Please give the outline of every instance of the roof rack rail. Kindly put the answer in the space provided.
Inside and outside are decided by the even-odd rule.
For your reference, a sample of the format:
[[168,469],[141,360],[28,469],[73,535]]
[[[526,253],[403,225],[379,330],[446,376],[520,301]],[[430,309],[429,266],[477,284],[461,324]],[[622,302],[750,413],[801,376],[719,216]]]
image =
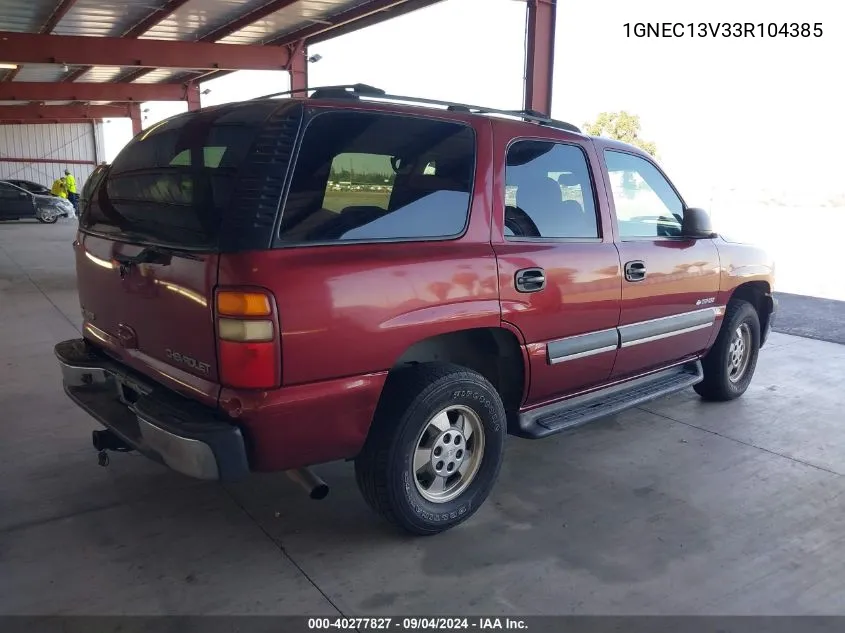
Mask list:
[[551,118],[535,111],[527,110],[507,110],[433,99],[387,94],[382,95],[364,95],[372,98],[426,105],[436,105],[445,107],[449,110],[468,112],[476,114],[495,114],[513,117],[577,133],[582,133],[578,127],[569,123]]
[[250,100],[258,100],[303,93],[307,96],[309,92],[315,92],[310,98],[356,98],[360,95],[374,96],[379,95],[384,95],[385,91],[375,87],[360,83],[356,84],[337,85],[295,89],[263,95]]
[[345,98],[358,99],[362,97],[379,100],[405,102],[411,104],[432,105],[444,107],[450,111],[457,111],[478,114],[494,114],[512,117],[580,134],[581,130],[576,126],[569,123],[551,118],[533,110],[506,110],[434,99],[388,94],[384,90],[365,84],[358,84],[342,85],[300,89],[274,93],[256,98],[262,99],[295,94],[313,92],[310,98]]

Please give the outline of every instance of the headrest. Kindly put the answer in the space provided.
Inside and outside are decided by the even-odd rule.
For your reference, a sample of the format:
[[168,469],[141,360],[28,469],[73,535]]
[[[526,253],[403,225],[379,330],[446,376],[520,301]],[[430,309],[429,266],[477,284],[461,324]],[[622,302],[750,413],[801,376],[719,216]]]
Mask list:
[[562,198],[560,187],[553,179],[546,177],[530,179],[516,183],[518,186],[516,195],[518,207],[526,208],[522,205],[560,203]]
[[575,186],[581,184],[583,181],[579,174],[569,172],[561,173],[558,179],[558,184],[562,186]]

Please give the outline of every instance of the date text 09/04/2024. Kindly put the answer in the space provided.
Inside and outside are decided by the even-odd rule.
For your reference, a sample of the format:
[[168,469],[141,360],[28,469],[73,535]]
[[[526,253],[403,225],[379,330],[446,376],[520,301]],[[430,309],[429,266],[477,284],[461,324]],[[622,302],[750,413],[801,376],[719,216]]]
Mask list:
[[500,617],[475,617],[471,618],[453,617],[406,617],[402,618],[382,617],[344,617],[336,618],[317,617],[308,619],[308,630],[355,630],[360,631],[371,630],[412,631],[428,630],[432,631],[455,630],[521,630],[525,632],[528,628],[526,622],[520,618]]
[[711,37],[738,38],[742,37],[761,38],[800,38],[821,37],[823,33],[822,23],[802,23],[792,22],[788,23],[714,22],[687,23],[673,22],[639,22],[623,24],[626,37],[645,38],[670,38],[695,37],[702,38]]

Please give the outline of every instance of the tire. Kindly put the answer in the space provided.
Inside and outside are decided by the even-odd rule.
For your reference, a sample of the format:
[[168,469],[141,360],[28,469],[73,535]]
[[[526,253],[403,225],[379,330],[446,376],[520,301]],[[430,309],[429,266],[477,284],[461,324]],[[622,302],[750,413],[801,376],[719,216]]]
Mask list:
[[59,217],[58,214],[52,216],[44,217],[43,218],[41,214],[37,213],[36,218],[40,223],[49,224],[55,224],[58,220]]
[[[713,346],[702,361],[704,380],[694,386],[695,391],[705,400],[716,401],[728,401],[739,397],[746,391],[753,377],[759,353],[761,329],[757,311],[749,302],[735,298],[729,302],[721,329]],[[743,358],[741,372],[736,363],[738,354],[735,341],[742,337]]]
[[[500,395],[482,375],[461,366],[445,363],[426,363],[397,370],[389,375],[365,445],[355,462],[357,484],[367,504],[389,522],[415,535],[433,535],[451,528],[468,519],[483,503],[493,486],[501,467],[506,429],[506,418]],[[438,467],[446,477],[437,477],[435,471]],[[463,436],[468,427],[474,429],[470,435]],[[442,493],[437,482],[443,479]]]

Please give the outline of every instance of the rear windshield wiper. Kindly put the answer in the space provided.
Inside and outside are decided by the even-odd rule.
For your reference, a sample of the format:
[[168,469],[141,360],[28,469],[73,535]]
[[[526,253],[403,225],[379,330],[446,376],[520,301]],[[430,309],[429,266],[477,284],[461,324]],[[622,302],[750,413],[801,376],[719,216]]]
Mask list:
[[190,252],[177,249],[171,249],[158,246],[146,246],[137,254],[133,256],[118,254],[114,255],[114,259],[123,267],[128,268],[139,264],[150,263],[156,263],[165,264],[169,263],[174,255],[185,258],[202,261],[202,258]]

